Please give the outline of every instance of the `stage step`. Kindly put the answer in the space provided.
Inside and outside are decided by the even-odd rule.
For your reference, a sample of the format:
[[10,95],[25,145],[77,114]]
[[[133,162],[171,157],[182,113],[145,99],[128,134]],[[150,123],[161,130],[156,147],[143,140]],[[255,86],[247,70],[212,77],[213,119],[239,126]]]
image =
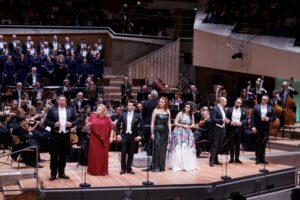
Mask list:
[[18,185],[10,185],[6,186],[3,186],[4,194],[6,197],[9,197],[22,194],[22,192],[20,190],[20,186]]
[[32,178],[28,179],[20,180],[19,183],[21,189],[36,189],[36,180],[35,178]]
[[0,192],[0,200],[5,200],[6,199],[4,193],[5,192]]

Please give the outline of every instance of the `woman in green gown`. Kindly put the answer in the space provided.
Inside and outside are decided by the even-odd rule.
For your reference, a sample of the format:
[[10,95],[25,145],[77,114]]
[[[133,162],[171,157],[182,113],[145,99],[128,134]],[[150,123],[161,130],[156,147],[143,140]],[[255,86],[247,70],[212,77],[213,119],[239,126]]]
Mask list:
[[153,141],[152,165],[152,171],[155,172],[165,171],[166,154],[169,135],[171,132],[171,120],[170,111],[168,107],[168,99],[165,97],[161,97],[159,101],[158,105],[152,114],[151,127],[151,138]]

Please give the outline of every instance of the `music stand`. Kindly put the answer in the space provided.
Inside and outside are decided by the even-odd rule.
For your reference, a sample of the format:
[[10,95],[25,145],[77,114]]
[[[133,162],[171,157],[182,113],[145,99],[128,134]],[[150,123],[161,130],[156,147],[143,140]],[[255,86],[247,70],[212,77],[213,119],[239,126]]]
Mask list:
[[167,97],[169,101],[173,99],[175,99],[175,93],[171,92],[163,92],[159,93],[159,96],[162,97]]
[[137,100],[140,102],[147,100],[148,100],[148,95],[151,93],[147,92],[138,92],[137,95]]
[[188,101],[193,101],[193,95],[191,94],[186,93],[182,93],[181,95],[181,99],[187,102]]

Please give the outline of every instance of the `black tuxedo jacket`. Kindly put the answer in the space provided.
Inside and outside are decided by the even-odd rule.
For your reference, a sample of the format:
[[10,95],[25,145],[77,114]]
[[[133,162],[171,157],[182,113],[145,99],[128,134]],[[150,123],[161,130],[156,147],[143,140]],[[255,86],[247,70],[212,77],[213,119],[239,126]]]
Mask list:
[[154,100],[150,100],[144,101],[143,105],[142,116],[143,120],[146,125],[150,125],[151,123],[152,113],[153,111],[156,107],[158,103],[158,100],[156,99],[152,99]]
[[[241,116],[240,121],[242,124],[242,126],[246,126],[248,124],[248,120],[247,113],[245,108],[241,108]],[[235,107],[231,107],[227,109],[226,114],[226,119],[227,117],[230,121],[232,117],[233,109]]]
[[222,113],[219,107],[219,105],[218,107],[217,105],[213,107],[210,113],[211,123],[213,126],[217,124],[218,124],[222,126],[224,123]]
[[19,137],[19,138],[22,143],[26,143],[27,140],[31,138],[30,137],[28,131],[24,130],[20,125],[17,125],[13,130],[13,134]]
[[131,84],[129,83],[128,82],[126,87],[125,83],[122,83],[121,86],[121,96],[131,96],[132,88]]
[[22,94],[23,96],[24,92],[25,91],[21,90],[21,95],[19,98],[17,89],[14,89],[13,92],[13,99],[20,100],[18,99],[22,99]]
[[[51,108],[48,112],[45,121],[45,126],[49,126],[51,128],[51,132],[53,132],[53,131],[58,133],[59,132],[59,128],[54,127],[55,124],[58,120],[59,122],[59,114],[58,107],[53,107],[55,108]],[[67,121],[71,122],[73,127],[77,125],[77,120],[75,114],[74,109],[70,108],[71,107],[66,107],[67,117]],[[69,130],[70,132],[70,128],[66,128],[67,133]]]
[[[139,136],[143,135],[142,134],[143,121],[140,114],[135,112],[133,114],[132,122],[131,126],[131,130],[132,134],[126,134],[127,126],[127,119],[128,111],[127,111],[123,113],[122,114],[118,120],[116,126],[116,134],[122,136],[122,138],[130,139]],[[121,126],[122,124],[122,128]]]
[[[28,73],[26,76],[25,85],[28,86],[34,86],[32,85],[33,83],[33,78],[32,73]],[[39,81],[39,76],[40,75],[36,74],[36,81]]]
[[256,127],[258,129],[264,128],[265,129],[269,127],[269,122],[273,121],[276,119],[276,115],[275,117],[274,112],[272,106],[268,105],[267,106],[267,112],[266,116],[270,119],[269,120],[268,122],[264,121],[261,120],[261,104],[256,104],[253,109],[252,113],[251,114],[251,128]]

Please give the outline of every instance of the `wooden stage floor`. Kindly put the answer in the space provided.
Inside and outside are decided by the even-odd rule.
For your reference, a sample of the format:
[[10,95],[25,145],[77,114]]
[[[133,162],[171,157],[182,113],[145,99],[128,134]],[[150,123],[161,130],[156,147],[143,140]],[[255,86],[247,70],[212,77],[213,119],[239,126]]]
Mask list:
[[[224,164],[222,166],[216,165],[213,167],[208,166],[208,155],[205,155],[197,159],[199,169],[190,172],[182,171],[176,171],[168,170],[158,173],[150,172],[150,181],[154,182],[155,185],[160,185],[193,184],[209,184],[221,181],[220,177],[224,175],[225,171],[225,155],[220,156],[219,160]],[[131,186],[141,186],[142,182],[146,180],[146,172],[142,171],[143,168],[133,168],[135,175],[128,174],[120,175],[120,163],[118,159],[118,152],[110,152],[109,157],[109,176],[94,176],[87,174],[87,183],[90,183],[94,187],[108,187]],[[58,179],[52,182],[48,180],[50,175],[49,163],[49,153],[41,153],[42,159],[48,160],[48,161],[41,164],[44,168],[39,169],[39,176],[42,182],[41,186],[45,189],[64,188],[78,188],[79,184],[83,182],[83,166],[77,166],[77,163],[67,163],[66,170],[66,174],[70,176],[70,180]],[[246,152],[240,156],[243,164],[228,164],[228,175],[235,179],[259,174],[259,169],[263,169],[263,165],[256,165],[253,160],[246,158],[254,154],[253,152]],[[269,163],[271,164],[266,165],[270,172],[287,169],[294,166],[275,164]],[[0,164],[0,170],[3,172],[15,171],[17,164],[15,161],[12,166]],[[33,169],[20,164],[20,170],[31,170]],[[281,151],[274,150],[266,151],[273,154]],[[2,158],[0,161],[7,162],[6,158]]]

